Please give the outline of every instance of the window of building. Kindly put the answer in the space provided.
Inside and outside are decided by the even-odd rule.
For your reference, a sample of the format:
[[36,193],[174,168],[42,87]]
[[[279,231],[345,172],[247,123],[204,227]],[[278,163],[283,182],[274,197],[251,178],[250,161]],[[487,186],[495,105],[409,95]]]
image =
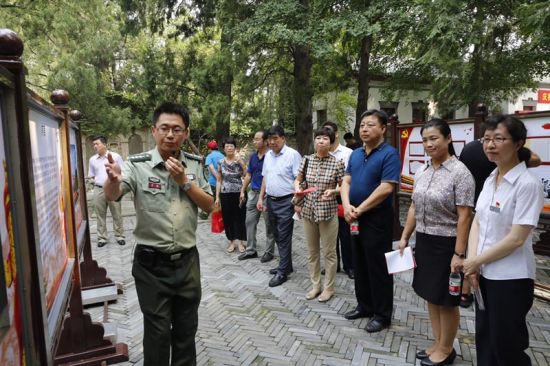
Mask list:
[[417,102],[413,102],[412,105],[412,122],[415,123],[422,123],[426,121],[427,111],[427,104],[421,101]]
[[453,110],[449,111],[442,113],[441,118],[445,120],[450,120],[455,119],[455,113],[457,113]]
[[327,121],[327,111],[326,109],[324,110],[318,110],[316,111],[317,115],[317,126],[319,126],[323,124],[323,123]]

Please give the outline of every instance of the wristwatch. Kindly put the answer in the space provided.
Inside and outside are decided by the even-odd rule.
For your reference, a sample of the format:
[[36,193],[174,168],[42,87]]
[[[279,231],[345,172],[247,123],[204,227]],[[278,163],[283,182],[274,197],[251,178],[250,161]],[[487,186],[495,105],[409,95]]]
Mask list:
[[186,192],[192,187],[192,183],[191,181],[187,181],[182,187],[185,192]]
[[454,255],[455,255],[459,257],[461,259],[465,259],[466,257],[465,253],[457,253],[455,250]]

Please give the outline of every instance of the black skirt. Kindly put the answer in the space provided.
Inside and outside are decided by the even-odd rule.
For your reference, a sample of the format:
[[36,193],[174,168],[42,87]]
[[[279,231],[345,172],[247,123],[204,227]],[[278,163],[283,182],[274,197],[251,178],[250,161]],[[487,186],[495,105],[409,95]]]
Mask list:
[[456,237],[448,237],[432,235],[416,232],[415,258],[417,266],[414,271],[413,288],[418,295],[430,303],[437,305],[450,306],[458,306],[460,302],[460,295],[456,296],[449,295],[449,286],[450,266],[454,251],[456,241]]
[[240,192],[232,192],[230,193],[220,193],[220,199],[223,221],[224,219],[225,232],[226,236],[229,241],[238,240],[247,241],[245,221],[246,217],[246,204],[240,205]]

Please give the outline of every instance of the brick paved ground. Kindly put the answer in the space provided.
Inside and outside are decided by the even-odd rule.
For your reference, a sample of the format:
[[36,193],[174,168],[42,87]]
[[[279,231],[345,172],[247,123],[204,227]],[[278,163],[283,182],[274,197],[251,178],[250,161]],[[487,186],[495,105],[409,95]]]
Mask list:
[[[415,365],[415,351],[429,346],[431,334],[425,302],[417,297],[411,289],[412,273],[395,276],[395,308],[392,327],[377,334],[369,334],[363,330],[368,319],[346,321],[342,315],[356,306],[352,282],[342,273],[336,276],[336,296],[326,304],[306,300],[304,296],[309,287],[305,242],[301,224],[296,225],[293,241],[293,261],[295,271],[284,285],[274,288],[267,287],[270,276],[267,271],[277,264],[276,260],[262,265],[258,259],[238,261],[236,253],[225,254],[226,240],[224,235],[210,234],[209,221],[200,221],[198,229],[198,245],[201,261],[203,295],[199,313],[199,330],[197,336],[197,362],[201,365]],[[108,245],[102,248],[93,247],[94,258],[107,270],[111,279],[122,284],[124,289],[117,302],[109,305],[109,317],[118,323],[118,341],[129,345],[130,361],[122,365],[142,365],[142,318],[131,273],[131,258],[134,244],[131,231],[135,224],[132,203],[126,200],[123,207],[128,244],[122,247],[116,244],[113,237]],[[529,353],[535,365],[550,365],[550,304],[536,300],[528,318],[530,337]],[[474,326],[474,312],[470,309],[461,309],[460,327],[455,344],[458,355],[454,365],[475,365]],[[547,278],[550,266],[545,258],[539,258],[539,275]],[[92,307],[88,309],[96,321],[102,320],[102,307]],[[95,243],[95,220],[91,219],[92,242]],[[259,223],[259,238],[263,238],[263,223]],[[109,218],[108,227],[113,228]]]

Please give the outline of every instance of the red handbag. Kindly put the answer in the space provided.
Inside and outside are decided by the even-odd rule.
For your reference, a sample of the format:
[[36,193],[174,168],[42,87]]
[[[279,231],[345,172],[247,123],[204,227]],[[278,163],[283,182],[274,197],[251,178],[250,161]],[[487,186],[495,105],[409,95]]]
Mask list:
[[211,224],[211,229],[212,233],[221,233],[223,232],[225,228],[221,210],[217,210],[212,213]]

